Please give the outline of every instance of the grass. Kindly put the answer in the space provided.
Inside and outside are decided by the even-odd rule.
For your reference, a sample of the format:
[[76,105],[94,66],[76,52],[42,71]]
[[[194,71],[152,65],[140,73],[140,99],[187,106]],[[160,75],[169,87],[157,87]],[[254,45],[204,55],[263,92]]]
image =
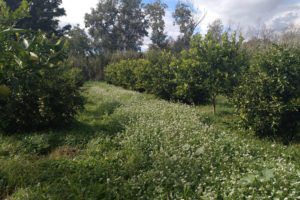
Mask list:
[[182,199],[300,199],[300,150],[297,144],[287,146],[267,140],[258,139],[245,131],[239,129],[236,125],[236,119],[233,115],[233,109],[223,97],[218,97],[217,115],[213,116],[211,106],[190,106],[177,103],[171,103],[157,99],[152,96],[125,90],[102,83],[90,82],[85,85],[85,94],[88,98],[84,111],[78,115],[76,121],[62,129],[15,135],[0,134],[0,199]]

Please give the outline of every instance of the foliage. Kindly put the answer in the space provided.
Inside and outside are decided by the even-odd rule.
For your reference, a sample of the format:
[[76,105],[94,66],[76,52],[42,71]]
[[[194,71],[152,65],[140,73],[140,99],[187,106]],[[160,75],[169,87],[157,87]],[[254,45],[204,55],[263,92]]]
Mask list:
[[149,77],[149,73],[151,77],[151,79],[147,78],[143,80],[147,82],[146,92],[147,91],[161,98],[171,100],[178,100],[174,94],[175,94],[176,90],[175,73],[176,69],[170,64],[177,59],[173,57],[169,52],[163,51],[154,51],[156,50],[149,52],[146,56],[147,60],[149,60],[150,64],[150,65],[144,72],[143,70],[144,76],[145,77]]
[[120,16],[118,20],[119,24],[119,30],[118,30],[121,34],[119,39],[121,39],[119,45],[119,50],[140,50],[140,46],[142,45],[143,38],[144,36],[148,36],[148,33],[146,29],[148,28],[148,22],[145,18],[144,7],[142,3],[141,4],[142,0],[120,0],[119,9],[119,16]]
[[84,80],[89,80],[94,79],[96,72],[95,65],[92,65],[92,60],[93,50],[91,46],[91,41],[83,29],[82,30],[78,24],[77,26],[73,27],[68,33],[68,41],[69,45],[68,54],[68,63],[74,68],[79,68],[82,72]]
[[187,3],[181,2],[183,1],[179,1],[176,5],[175,11],[172,14],[173,18],[175,19],[175,23],[180,26],[180,31],[182,34],[182,36],[179,36],[176,43],[177,49],[179,46],[180,50],[188,49],[190,43],[190,39],[194,33],[194,32],[197,27],[202,21],[204,19],[205,15],[203,15],[201,19],[195,19],[193,11],[191,5]]
[[212,22],[212,23],[208,25],[208,32],[211,32],[213,40],[219,42],[219,44],[222,40],[222,35],[224,31],[224,27],[222,23],[221,19],[217,19]]
[[176,97],[174,95],[176,90],[176,86],[174,83],[175,73],[171,65],[173,58],[170,53],[164,52],[159,52],[151,51],[146,55],[146,59],[130,60],[123,60],[118,63],[112,63],[105,69],[106,75],[106,80],[110,83],[129,89],[132,89],[140,91],[145,91],[148,93],[154,94],[159,97],[166,99],[171,99],[175,100]]
[[163,49],[165,48],[167,44],[167,39],[166,41],[167,36],[165,32],[164,34],[165,23],[163,19],[163,18],[165,15],[165,9],[168,7],[167,4],[161,2],[161,0],[156,0],[155,2],[151,4],[147,4],[145,7],[146,11],[146,13],[148,16],[152,32],[151,38],[152,44],[151,48],[156,48]]
[[215,105],[216,96],[220,94],[230,95],[231,91],[238,83],[238,78],[243,70],[247,69],[248,58],[244,51],[241,50],[241,46],[243,39],[241,35],[237,41],[235,34],[229,37],[227,32],[223,34],[220,42],[216,40],[210,31],[203,39],[201,35],[196,35],[191,42],[191,47],[188,52],[183,52],[183,64],[188,72],[188,77],[189,83],[184,87],[203,87],[207,89],[209,97],[214,109],[214,113],[216,112]]
[[[100,0],[95,9],[92,9],[91,13],[85,15],[85,24],[88,29],[89,34],[92,38],[91,41],[85,41],[89,43],[87,46],[88,55],[76,57],[72,56],[71,59],[73,66],[80,65],[83,70],[86,80],[104,80],[105,76],[104,69],[110,62],[118,62],[124,59],[137,59],[142,57],[142,53],[139,53],[142,43],[143,38],[148,34],[146,30],[148,27],[148,22],[145,18],[145,12],[143,9],[143,5],[140,0]],[[82,31],[80,32],[81,38],[85,40],[87,38]],[[81,49],[82,45],[76,44],[76,49]],[[77,41],[74,32],[71,32],[75,41]],[[77,31],[79,35],[80,30],[77,30]]]
[[142,52],[138,52],[131,50],[127,51],[117,51],[111,54],[108,54],[107,57],[108,57],[110,62],[120,62],[122,60],[134,60],[139,59],[144,57],[144,54]]
[[126,90],[103,83],[90,82],[85,85],[85,94],[88,99],[85,109],[77,118],[79,122],[71,125],[64,129],[8,136],[0,133],[0,199],[7,199],[96,199],[234,199],[296,199],[300,194],[299,176],[300,164],[300,153],[298,145],[285,146],[274,142],[257,140],[252,136],[244,136],[236,129],[228,131],[223,127],[217,128],[215,122],[206,125],[202,120],[207,118],[207,107],[198,107],[172,103],[160,100],[147,95]]
[[241,50],[242,36],[237,41],[235,33],[230,39],[227,33],[223,34],[221,42],[215,40],[210,32],[203,38],[199,35],[195,36],[191,42],[191,48],[187,51],[182,52],[181,58],[176,58],[165,51],[150,51],[145,56],[148,61],[130,60],[124,60],[119,63],[113,63],[106,68],[106,77],[108,82],[129,89],[134,89],[153,94],[164,99],[181,101],[187,103],[206,103],[210,100],[213,105],[215,114],[215,104],[216,96],[220,94],[230,95],[237,84],[239,76],[243,71],[247,69],[248,58],[244,51]]
[[[49,40],[42,32],[28,32],[1,25],[0,30],[0,42],[1,46],[0,63],[0,83],[1,87],[0,112],[0,128],[9,131],[22,130],[26,129],[30,130],[36,128],[69,122],[83,105],[83,99],[79,92],[80,83],[77,78],[77,72],[73,70],[68,70],[62,65],[67,56],[66,51],[67,44],[61,40],[57,40],[53,37]],[[16,17],[13,21],[19,18],[20,9],[27,10],[26,5],[22,6],[8,16]],[[8,9],[3,3],[2,12],[9,13]]]
[[81,29],[79,25],[78,25],[74,27],[68,32],[69,44],[69,51],[71,55],[78,56],[86,56],[92,54],[91,43],[91,42],[89,38],[84,29]]
[[180,32],[185,35],[183,37],[189,40],[192,35],[193,35],[195,27],[195,21],[194,23],[191,7],[187,4],[179,1],[176,5],[175,11],[173,14],[176,24],[178,24],[180,27]]
[[[132,63],[137,62],[134,60],[123,60],[118,63],[112,63],[105,68],[106,80],[108,83],[112,83],[118,86],[121,86],[125,88],[129,88],[133,89],[132,86],[135,82],[135,81],[136,80],[132,79],[133,73],[132,67],[133,67]],[[131,83],[129,82],[127,82],[127,80],[132,81]]]
[[179,99],[183,102],[193,104],[205,104],[209,102],[209,92],[205,86],[204,79],[205,75],[201,69],[202,69],[199,61],[186,52],[182,52],[181,58],[176,60],[172,64],[176,71],[176,80],[175,78],[176,86],[176,91],[175,95],[177,99]]
[[255,58],[257,62],[252,66],[250,72],[243,77],[243,81],[240,87],[237,88],[233,100],[240,115],[244,126],[254,131],[257,135],[264,136],[282,135],[286,140],[290,140],[297,133],[300,120],[299,108],[300,88],[299,75],[300,77],[300,67],[299,50],[282,45],[274,45],[265,52],[260,52]]
[[1,12],[0,19],[1,29],[2,29],[15,26],[17,22],[24,18],[29,16],[29,10],[28,8],[30,4],[25,0],[23,0],[20,2],[20,6],[13,11],[15,12],[10,12],[5,1],[1,0],[0,1],[0,8]]
[[97,8],[92,10],[90,14],[86,14],[85,19],[85,24],[88,29],[89,33],[93,38],[94,45],[95,49],[98,54],[105,51],[112,52],[118,50],[140,50],[140,45],[141,47],[143,37],[148,35],[146,29],[149,23],[145,19],[145,15],[142,8],[141,0],[102,0],[97,4]]
[[[48,33],[49,37],[53,33],[60,36],[64,34],[64,32],[70,29],[72,27],[69,25],[67,25],[62,28],[59,28],[59,22],[58,18],[62,16],[66,15],[64,8],[61,8],[62,0],[42,0],[44,1],[36,0],[31,0],[30,7],[29,5],[30,10],[29,12],[30,16],[27,16],[16,23],[16,28],[29,29],[36,31],[40,30],[44,32]],[[18,9],[23,0],[4,0],[6,3],[13,11]]]

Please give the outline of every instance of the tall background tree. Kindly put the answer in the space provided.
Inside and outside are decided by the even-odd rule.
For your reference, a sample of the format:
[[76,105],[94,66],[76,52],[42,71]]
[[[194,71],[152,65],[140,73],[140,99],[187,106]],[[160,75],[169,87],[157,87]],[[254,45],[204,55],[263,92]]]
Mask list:
[[102,0],[98,3],[96,8],[92,8],[91,13],[85,15],[85,25],[89,33],[93,40],[93,45],[97,54],[104,51],[113,51],[117,50],[118,46],[118,39],[120,36],[118,29],[118,0]]
[[95,67],[91,62],[93,55],[93,50],[90,39],[83,28],[82,30],[78,24],[77,26],[73,27],[68,33],[69,50],[68,53],[68,60],[71,66],[79,68],[82,72],[82,73],[84,80],[92,80],[95,75]]
[[174,53],[179,54],[182,50],[186,50],[189,48],[190,44],[190,40],[199,24],[201,23],[206,15],[206,13],[205,13],[200,17],[195,14],[195,11],[191,5],[191,4],[185,2],[179,1],[176,5],[175,10],[172,15],[175,21],[174,22],[174,26],[176,23],[179,27],[179,29],[181,34],[174,43],[172,47],[171,48]]
[[143,37],[148,35],[148,33],[146,29],[148,28],[148,22],[145,17],[145,14],[143,10],[143,6],[144,6],[141,2],[141,0],[122,0],[120,1],[119,18],[119,28],[121,35],[120,40],[121,38],[120,45],[120,49],[118,50],[138,50],[142,49],[140,48],[143,43]]
[[[29,8],[30,10],[29,15],[30,13],[30,17],[27,17],[17,22],[16,27],[19,28],[37,30],[41,30],[48,33],[50,35],[53,33],[60,36],[64,34],[65,32],[71,28],[71,26],[67,25],[62,28],[59,27],[59,22],[58,17],[60,17],[66,15],[64,8],[63,8],[58,7],[62,4],[62,0],[31,0],[31,4]],[[11,10],[15,10],[19,7],[22,0],[5,0],[6,4],[10,7]]]
[[134,51],[140,50],[142,43],[143,37],[148,35],[147,29],[148,25],[148,22],[145,18],[145,14],[143,10],[143,5],[140,0],[100,0],[95,9],[92,9],[91,13],[85,15],[85,24],[88,29],[90,35],[92,36],[94,44],[97,48],[98,53],[106,51],[115,52],[113,51],[136,50]]
[[290,24],[289,26],[283,33],[279,39],[279,42],[283,44],[286,44],[292,47],[300,47],[300,27],[295,24]]
[[206,14],[202,15],[203,16],[199,18],[193,13],[193,9],[190,4],[179,1],[177,2],[175,10],[172,15],[175,20],[174,24],[175,24],[179,25],[180,31],[182,35],[178,37],[174,47],[176,50],[177,48],[179,52],[184,49],[188,49],[189,48],[190,40],[195,30],[202,21],[204,18]]
[[217,19],[212,22],[212,23],[208,25],[208,32],[211,32],[213,40],[217,42],[221,42],[222,38],[222,34],[224,29],[223,23],[222,23],[221,19]]
[[165,23],[163,18],[165,15],[165,9],[168,7],[167,4],[161,2],[161,0],[157,0],[153,3],[149,4],[146,5],[146,13],[149,19],[149,21],[152,31],[151,37],[152,45],[149,47],[155,49],[157,48],[161,49],[165,48],[167,44],[167,39],[166,41],[167,36],[165,32],[164,33]]
[[69,48],[70,53],[74,56],[79,56],[88,55],[92,54],[91,43],[90,39],[83,28],[82,30],[79,25],[78,25],[74,27],[68,32],[69,40]]

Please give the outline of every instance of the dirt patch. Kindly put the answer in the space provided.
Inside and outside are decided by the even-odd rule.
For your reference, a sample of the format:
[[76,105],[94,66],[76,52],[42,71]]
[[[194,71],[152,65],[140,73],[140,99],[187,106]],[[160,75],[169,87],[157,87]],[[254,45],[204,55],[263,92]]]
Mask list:
[[78,155],[79,155],[79,150],[77,148],[69,146],[62,146],[57,148],[49,154],[49,157],[54,158],[61,157],[65,157],[72,158]]

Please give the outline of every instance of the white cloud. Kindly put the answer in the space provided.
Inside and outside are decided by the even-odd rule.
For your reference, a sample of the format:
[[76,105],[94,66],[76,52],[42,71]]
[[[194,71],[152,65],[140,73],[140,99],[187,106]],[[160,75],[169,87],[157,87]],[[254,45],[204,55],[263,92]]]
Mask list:
[[178,25],[174,25],[174,20],[172,16],[172,11],[167,10],[166,13],[165,18],[164,16],[165,26],[165,31],[167,32],[168,36],[174,38],[172,39],[176,39],[180,34],[179,26]]
[[150,44],[151,44],[151,38],[150,40],[151,33],[149,29],[148,32],[148,37],[144,37],[144,39],[142,47],[141,46],[142,51],[147,50],[148,49]]
[[264,23],[269,26],[276,30],[281,29],[287,27],[291,23],[299,21],[300,17],[300,3],[294,0],[189,0],[197,10],[201,11],[205,10],[207,11],[207,15],[203,22],[201,23],[200,27],[202,33],[207,31],[207,27],[209,23],[218,18],[222,19],[224,24],[232,23],[239,26],[245,30],[250,26],[256,26]]
[[62,26],[69,23],[72,25],[75,25],[80,24],[80,25],[83,29],[84,25],[84,16],[86,13],[90,13],[91,9],[91,8],[95,8],[99,0],[75,0],[77,1],[71,0],[63,0],[62,3],[61,7],[63,7],[66,11],[66,13],[67,15],[60,18],[60,25]]

